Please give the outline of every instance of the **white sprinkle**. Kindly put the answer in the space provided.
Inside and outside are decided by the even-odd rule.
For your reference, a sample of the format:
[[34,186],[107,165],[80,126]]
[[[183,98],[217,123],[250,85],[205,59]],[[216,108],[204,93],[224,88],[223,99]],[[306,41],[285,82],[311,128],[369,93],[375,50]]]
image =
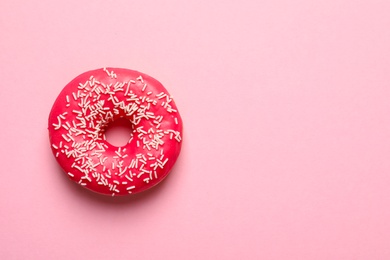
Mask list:
[[129,81],[127,84],[126,91],[125,92],[125,96],[127,96],[130,86],[131,82]]
[[166,162],[167,164],[168,158],[166,158],[164,162],[163,161],[162,166],[165,166]]
[[73,142],[74,140],[74,138],[69,134],[71,133],[67,133],[67,135]]
[[68,174],[70,177],[74,177],[74,175],[72,173],[68,172]]
[[63,139],[68,142],[69,142],[71,141],[72,140],[63,134],[62,135]]
[[142,76],[141,75],[136,79],[142,82],[143,84],[144,82]]
[[163,92],[160,93],[155,96],[159,99],[163,98],[167,95]]
[[78,116],[81,116],[83,113],[80,111],[76,110],[72,110],[73,113],[78,114]]

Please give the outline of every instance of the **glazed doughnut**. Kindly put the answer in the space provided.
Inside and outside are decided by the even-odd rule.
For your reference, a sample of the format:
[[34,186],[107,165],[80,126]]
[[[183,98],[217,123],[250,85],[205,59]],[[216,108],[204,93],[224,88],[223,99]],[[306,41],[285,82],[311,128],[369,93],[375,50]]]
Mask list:
[[[60,166],[71,180],[92,191],[110,196],[133,194],[149,189],[162,181],[172,169],[180,153],[182,141],[182,121],[174,101],[162,84],[155,79],[143,73],[127,69],[117,68],[104,68],[83,73],[67,84],[55,101],[50,113],[48,126],[51,149]],[[107,142],[104,132],[109,124],[120,118],[127,118],[131,124],[131,138],[124,146],[118,147]]]

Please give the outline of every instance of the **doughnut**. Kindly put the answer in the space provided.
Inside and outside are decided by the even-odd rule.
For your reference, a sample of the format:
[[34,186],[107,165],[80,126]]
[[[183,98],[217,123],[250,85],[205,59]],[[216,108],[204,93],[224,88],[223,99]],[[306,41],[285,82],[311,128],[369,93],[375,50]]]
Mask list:
[[[179,155],[182,143],[182,120],[173,99],[161,83],[155,79],[143,73],[128,69],[118,68],[104,68],[86,72],[78,76],[65,86],[56,99],[49,114],[48,127],[51,149],[57,161],[69,179],[90,190],[101,194],[113,196],[120,196],[139,193],[153,187],[159,183],[169,174]],[[115,121],[123,118],[130,121],[131,139],[123,146],[118,147],[111,144],[106,139],[105,132],[110,124]]]

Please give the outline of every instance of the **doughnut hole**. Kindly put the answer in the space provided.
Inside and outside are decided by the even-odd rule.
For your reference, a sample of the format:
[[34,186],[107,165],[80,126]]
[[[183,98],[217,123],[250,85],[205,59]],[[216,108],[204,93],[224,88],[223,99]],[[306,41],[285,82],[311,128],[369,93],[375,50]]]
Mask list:
[[107,142],[114,146],[118,147],[122,147],[124,146],[131,141],[132,137],[132,123],[127,119],[123,117],[121,117],[109,123],[103,134],[105,135],[105,138]]

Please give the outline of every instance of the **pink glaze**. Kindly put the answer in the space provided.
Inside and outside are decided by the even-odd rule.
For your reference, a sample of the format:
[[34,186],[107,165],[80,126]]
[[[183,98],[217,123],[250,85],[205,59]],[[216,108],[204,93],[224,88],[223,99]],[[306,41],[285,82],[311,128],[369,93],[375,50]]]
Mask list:
[[[150,76],[133,70],[116,68],[104,68],[83,73],[67,84],[57,98],[50,113],[48,128],[52,151],[60,165],[71,180],[90,190],[107,195],[124,195],[141,192],[154,186],[163,180],[171,170],[181,150],[182,126],[182,121],[174,101],[162,84]],[[132,136],[128,143],[121,147],[114,146],[106,141],[104,133],[108,124],[123,116],[132,123]]]

